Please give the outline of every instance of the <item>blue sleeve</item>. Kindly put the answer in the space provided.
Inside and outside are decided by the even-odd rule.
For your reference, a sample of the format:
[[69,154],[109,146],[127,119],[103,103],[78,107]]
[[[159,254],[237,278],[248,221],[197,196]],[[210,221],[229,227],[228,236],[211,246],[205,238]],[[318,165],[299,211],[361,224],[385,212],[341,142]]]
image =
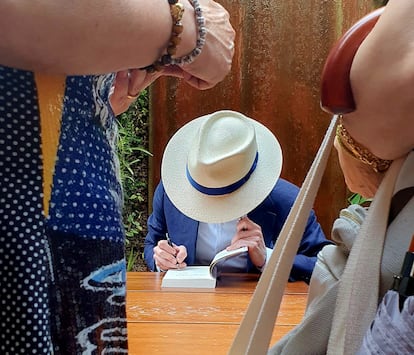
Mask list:
[[151,271],[156,271],[156,267],[155,262],[153,256],[153,248],[157,245],[159,240],[165,239],[165,237],[167,230],[166,221],[164,211],[164,189],[161,182],[157,187],[154,193],[153,202],[153,210],[147,221],[147,234],[144,243],[144,258],[146,263],[148,267]]
[[[316,261],[316,257],[319,251],[327,244],[332,244],[332,242],[327,239],[319,223],[318,222],[314,211],[312,210],[310,213],[300,245],[296,255],[294,261],[290,275],[289,281],[298,281],[300,280],[309,283]],[[271,197],[276,208],[280,225],[276,228],[280,231],[296,199],[300,189],[295,185],[283,179],[279,179],[273,192]]]
[[318,253],[325,245],[334,244],[326,238],[319,223],[317,221],[314,211],[312,210],[309,217],[301,242],[296,256],[295,257],[290,276],[289,281],[294,281],[301,280],[309,283],[317,258]]

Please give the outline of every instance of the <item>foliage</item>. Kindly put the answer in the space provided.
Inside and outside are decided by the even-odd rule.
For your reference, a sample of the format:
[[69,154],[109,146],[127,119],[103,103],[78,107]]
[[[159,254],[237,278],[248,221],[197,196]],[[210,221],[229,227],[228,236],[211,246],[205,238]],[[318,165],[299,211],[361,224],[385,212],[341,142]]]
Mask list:
[[118,150],[118,154],[120,165],[121,176],[124,192],[124,207],[123,216],[126,233],[126,251],[127,267],[128,271],[135,270],[133,271],[145,270],[142,254],[143,252],[143,243],[146,233],[146,224],[148,213],[147,189],[148,187],[148,158],[151,154],[148,150],[148,120],[149,116],[148,97],[148,92],[144,90],[135,102],[134,102],[126,112],[117,117],[119,129]]
[[388,2],[388,0],[373,0],[375,6],[380,7],[385,6]]
[[372,201],[372,199],[365,198],[359,194],[358,193],[354,193],[348,198],[348,202],[351,204],[356,204],[360,205],[365,206],[369,205]]

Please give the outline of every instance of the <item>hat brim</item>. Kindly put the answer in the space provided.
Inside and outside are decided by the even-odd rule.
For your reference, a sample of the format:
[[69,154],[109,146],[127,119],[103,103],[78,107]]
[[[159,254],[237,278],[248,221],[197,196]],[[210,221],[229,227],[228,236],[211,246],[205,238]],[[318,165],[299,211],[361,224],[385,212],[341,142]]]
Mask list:
[[248,213],[260,204],[270,193],[274,187],[281,173],[283,159],[280,145],[276,138],[270,130],[262,124],[252,119],[245,117],[254,125],[258,149],[258,164],[248,181],[235,191],[229,194],[217,196],[212,196],[204,194],[195,189],[189,182],[186,175],[187,156],[193,139],[203,121],[211,115],[206,115],[193,120],[179,129],[169,141],[164,152],[161,168],[161,178],[167,195],[175,206],[184,214],[197,221],[208,223],[221,223],[236,219]]

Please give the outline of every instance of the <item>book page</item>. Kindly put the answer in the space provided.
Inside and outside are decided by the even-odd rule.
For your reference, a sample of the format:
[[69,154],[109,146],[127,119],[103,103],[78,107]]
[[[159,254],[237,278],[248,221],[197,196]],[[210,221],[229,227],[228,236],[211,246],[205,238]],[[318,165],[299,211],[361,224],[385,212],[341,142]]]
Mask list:
[[217,253],[213,259],[210,264],[210,272],[213,276],[213,270],[217,263],[224,260],[234,256],[239,255],[243,253],[248,251],[248,249],[245,245],[244,247],[229,251],[225,249]]
[[162,282],[161,287],[196,288],[214,288],[216,285],[216,279],[212,277],[209,271],[209,266],[188,266],[182,269],[171,269],[167,271],[163,278]]
[[192,279],[205,278],[209,276],[208,272],[207,271],[208,266],[187,266],[187,267],[180,269],[171,269],[167,271],[168,275],[167,279],[168,278],[173,279]]

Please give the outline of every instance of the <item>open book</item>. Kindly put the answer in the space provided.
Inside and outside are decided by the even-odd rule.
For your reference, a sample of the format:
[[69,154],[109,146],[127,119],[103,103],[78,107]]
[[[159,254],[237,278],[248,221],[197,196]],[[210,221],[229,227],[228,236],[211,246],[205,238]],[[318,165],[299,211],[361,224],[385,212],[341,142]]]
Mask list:
[[166,272],[162,280],[161,287],[166,288],[171,287],[182,288],[216,288],[216,283],[215,266],[220,262],[231,257],[241,254],[248,251],[248,247],[242,247],[231,251],[223,250],[216,254],[209,266],[188,266],[182,269],[171,269]]

